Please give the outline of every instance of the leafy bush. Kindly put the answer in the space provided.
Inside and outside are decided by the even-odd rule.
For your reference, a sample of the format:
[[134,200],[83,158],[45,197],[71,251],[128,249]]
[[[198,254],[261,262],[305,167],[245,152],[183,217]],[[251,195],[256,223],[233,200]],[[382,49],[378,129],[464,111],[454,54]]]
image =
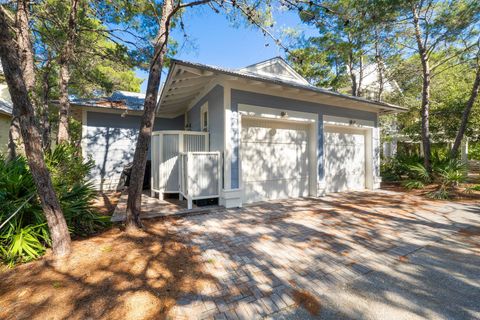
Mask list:
[[474,141],[476,142],[471,142],[469,143],[468,158],[472,160],[480,160],[480,141]]
[[[2,223],[13,213],[18,210],[17,214],[0,230],[0,258],[11,266],[17,263],[30,261],[39,257],[45,252],[47,246],[51,245],[48,227],[36,191],[34,182],[25,159],[20,157],[7,162],[0,155],[0,219]],[[46,155],[46,162],[51,173],[53,183],[56,191],[70,231],[72,235],[85,235],[93,233],[109,225],[109,217],[101,216],[97,214],[92,206],[92,201],[96,195],[93,186],[86,181],[86,177],[92,167],[91,161],[83,162],[76,149],[68,145],[60,145]]]
[[385,181],[401,181],[406,179],[410,171],[410,166],[415,165],[419,163],[423,163],[423,159],[417,155],[397,155],[397,157],[382,160],[381,167],[380,167],[382,179]]
[[[440,153],[436,152],[432,156],[431,160],[432,166],[432,172],[427,171],[423,163],[423,159],[415,156],[399,157],[389,161],[395,162],[395,169],[398,179],[397,181],[402,181],[403,186],[409,189],[421,189],[430,183],[438,184],[438,190],[428,193],[430,197],[438,199],[444,199],[448,198],[449,193],[462,182],[464,182],[467,176],[467,166],[458,159],[452,159]],[[390,172],[394,171],[390,168]]]

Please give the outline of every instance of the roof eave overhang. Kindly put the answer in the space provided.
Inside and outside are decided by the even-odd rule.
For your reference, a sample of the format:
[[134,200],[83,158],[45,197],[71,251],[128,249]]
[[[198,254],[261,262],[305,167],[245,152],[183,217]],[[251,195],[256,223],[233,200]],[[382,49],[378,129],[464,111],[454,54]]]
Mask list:
[[241,78],[277,85],[313,92],[321,96],[322,95],[355,102],[366,107],[375,109],[379,114],[397,113],[406,112],[407,108],[383,102],[370,100],[364,98],[351,96],[319,88],[286,82],[249,74],[245,74],[214,67],[173,59],[172,60],[165,84],[162,89],[161,95],[159,101],[159,105],[165,97],[165,93],[168,92],[174,74],[179,67],[185,67],[198,69],[200,71],[207,71],[215,74]]

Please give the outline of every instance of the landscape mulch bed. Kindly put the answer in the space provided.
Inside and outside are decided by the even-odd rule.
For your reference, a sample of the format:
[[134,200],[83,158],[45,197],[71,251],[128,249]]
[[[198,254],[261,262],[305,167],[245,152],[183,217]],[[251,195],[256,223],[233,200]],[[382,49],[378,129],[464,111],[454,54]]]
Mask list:
[[199,251],[195,248],[186,246],[186,241],[168,229],[170,225],[182,222],[172,219],[145,221],[145,230],[128,232],[116,227],[86,239],[73,240],[73,253],[62,262],[54,262],[51,258],[51,252],[39,260],[10,269],[4,268],[0,271],[0,319],[166,319],[171,309],[181,295],[196,292],[213,280],[204,270]]
[[[446,201],[455,201],[469,203],[473,202],[474,203],[480,202],[480,191],[472,190],[466,193],[466,189],[475,185],[470,183],[463,183],[452,192],[451,191],[450,198]],[[387,182],[389,183],[382,183],[382,189],[394,191],[407,193],[416,196],[427,197],[428,194],[438,189],[438,185],[429,185],[422,189],[415,189],[409,190],[404,187],[399,183]],[[432,198],[428,200],[433,200]]]

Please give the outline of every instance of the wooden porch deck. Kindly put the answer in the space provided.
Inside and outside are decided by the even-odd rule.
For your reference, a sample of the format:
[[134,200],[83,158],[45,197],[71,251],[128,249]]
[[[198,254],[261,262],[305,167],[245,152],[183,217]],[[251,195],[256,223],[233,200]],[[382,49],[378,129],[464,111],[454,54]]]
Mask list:
[[[144,219],[160,217],[179,216],[190,214],[201,214],[210,212],[213,209],[220,207],[216,205],[212,206],[205,206],[199,207],[194,204],[192,209],[187,209],[187,201],[185,200],[180,201],[178,198],[168,198],[161,200],[157,198],[151,197],[149,191],[144,191],[142,195],[142,201],[141,208],[142,206],[141,218]],[[116,207],[111,219],[112,222],[120,222],[125,220],[126,214],[128,192],[126,189],[122,194]]]

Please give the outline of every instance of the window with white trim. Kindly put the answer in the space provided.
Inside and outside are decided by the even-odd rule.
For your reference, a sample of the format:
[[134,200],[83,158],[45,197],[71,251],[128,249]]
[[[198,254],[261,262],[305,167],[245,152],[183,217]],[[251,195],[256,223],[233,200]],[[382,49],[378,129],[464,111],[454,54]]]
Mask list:
[[201,106],[201,130],[207,133],[209,125],[208,120],[208,104],[207,102]]

